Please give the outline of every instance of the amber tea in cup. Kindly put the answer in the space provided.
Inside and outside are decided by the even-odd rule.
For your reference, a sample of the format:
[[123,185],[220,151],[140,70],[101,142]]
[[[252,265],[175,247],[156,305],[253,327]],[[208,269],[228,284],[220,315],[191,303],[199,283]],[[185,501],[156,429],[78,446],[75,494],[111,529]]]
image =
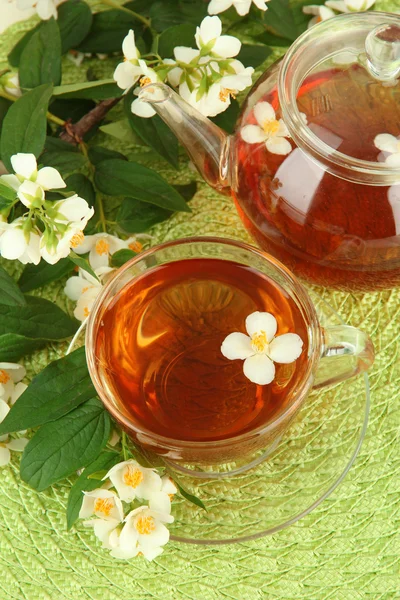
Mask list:
[[[92,313],[87,334],[88,362],[96,387],[110,411],[137,442],[175,460],[215,462],[228,460],[239,454],[273,442],[295,413],[296,406],[312,383],[315,366],[315,350],[321,356],[322,337],[314,330],[315,312],[307,296],[307,305],[297,296],[306,294],[296,281],[295,289],[289,285],[287,269],[267,255],[244,245],[224,240],[199,238],[173,242],[148,251],[124,266],[103,291]],[[269,385],[257,385],[244,376],[242,360],[228,360],[221,352],[221,343],[232,332],[245,332],[246,317],[257,311],[271,313],[277,320],[277,335],[297,333],[303,341],[301,356],[289,364],[275,364],[275,377]]]

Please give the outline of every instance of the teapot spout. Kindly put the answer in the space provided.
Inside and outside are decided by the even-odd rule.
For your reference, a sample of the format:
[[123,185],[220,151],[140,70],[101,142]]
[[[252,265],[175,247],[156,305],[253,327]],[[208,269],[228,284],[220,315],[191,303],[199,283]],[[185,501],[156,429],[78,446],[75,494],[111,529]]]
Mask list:
[[162,83],[152,83],[143,87],[139,94],[139,98],[143,101],[150,103],[156,112],[170,128],[184,147],[201,175],[208,184],[221,192],[229,194],[230,190],[229,175],[230,177],[229,156],[230,137],[215,124],[195,109],[169,87]]

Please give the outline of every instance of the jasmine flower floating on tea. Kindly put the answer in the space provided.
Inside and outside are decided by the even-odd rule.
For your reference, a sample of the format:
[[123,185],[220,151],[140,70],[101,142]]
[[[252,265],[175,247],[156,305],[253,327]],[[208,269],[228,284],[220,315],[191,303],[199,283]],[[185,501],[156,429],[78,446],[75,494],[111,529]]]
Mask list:
[[244,359],[243,372],[250,381],[259,385],[265,385],[271,383],[275,376],[275,367],[274,363],[287,364],[294,362],[301,354],[303,346],[303,340],[295,333],[287,333],[276,337],[277,327],[277,321],[271,313],[257,311],[248,316],[245,324],[248,335],[238,332],[231,333],[226,337],[221,346],[221,353],[230,360]]

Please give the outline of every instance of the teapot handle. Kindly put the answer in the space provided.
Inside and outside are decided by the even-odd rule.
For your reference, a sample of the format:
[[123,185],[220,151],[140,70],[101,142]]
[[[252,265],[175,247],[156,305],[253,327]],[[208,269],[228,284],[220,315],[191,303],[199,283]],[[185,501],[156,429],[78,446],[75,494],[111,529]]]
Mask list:
[[318,388],[337,383],[357,375],[365,371],[373,364],[375,355],[372,341],[366,333],[352,326],[341,325],[321,329],[323,341],[321,359],[316,373],[313,387]]

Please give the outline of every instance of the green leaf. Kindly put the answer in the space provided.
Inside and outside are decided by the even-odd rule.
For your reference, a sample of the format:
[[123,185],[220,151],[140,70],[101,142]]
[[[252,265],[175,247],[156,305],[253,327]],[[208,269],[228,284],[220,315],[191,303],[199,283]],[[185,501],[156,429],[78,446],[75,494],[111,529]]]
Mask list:
[[63,416],[88,400],[96,396],[96,392],[91,380],[86,363],[85,348],[81,347],[70,354],[58,360],[52,362],[33,379],[31,383],[15,403],[6,417],[0,425],[0,435],[34,427],[53,421]]
[[54,303],[39,297],[25,296],[27,306],[2,306],[0,324],[0,335],[8,333],[12,333],[24,336],[33,339],[59,340],[67,338],[73,335],[76,331],[78,324],[76,320],[72,319],[57,306]]
[[21,290],[26,293],[43,286],[49,283],[60,279],[73,271],[74,267],[69,258],[60,259],[56,264],[51,265],[42,260],[38,265],[28,264],[25,267],[18,282]]
[[12,166],[10,160],[11,156],[19,152],[26,153],[32,153],[38,158],[42,151],[45,143],[47,125],[46,114],[49,100],[52,94],[52,84],[44,84],[27,93],[17,100],[9,109],[3,122],[1,141],[1,157],[7,169],[12,172]]
[[145,231],[152,226],[169,218],[173,213],[172,211],[166,210],[154,205],[150,205],[147,203],[141,202],[132,198],[125,198],[122,203],[117,214],[116,220],[118,224],[125,232],[132,233],[140,233]]
[[125,156],[119,152],[106,148],[99,146],[93,146],[89,147],[88,154],[90,162],[94,165],[97,165],[100,161],[116,158],[123,160],[127,160],[126,156]]
[[190,212],[184,200],[177,191],[156,172],[136,163],[115,159],[100,162],[96,167],[95,176],[95,183],[101,192],[110,195],[126,195],[141,201],[151,203],[168,210]]
[[289,0],[271,0],[268,3],[268,9],[263,16],[265,24],[272,28],[273,32],[283,37],[293,41],[297,38],[299,33],[294,17],[293,13],[289,4]]
[[272,51],[268,46],[262,45],[256,45],[242,44],[241,49],[237,57],[244,65],[246,67],[250,66],[256,68],[263,63]]
[[78,121],[97,105],[93,100],[77,99],[63,99],[61,97],[56,99],[53,98],[50,105],[50,109],[51,113],[64,120],[70,119],[74,124]]
[[90,265],[87,259],[77,254],[71,250],[69,255],[68,258],[75,264],[87,272],[91,275],[96,279],[98,280],[98,278],[96,274]]
[[282,47],[287,47],[291,45],[291,40],[274,34],[267,31],[255,37],[257,40],[269,46]]
[[83,167],[87,161],[83,154],[69,151],[57,151],[51,152],[45,151],[40,157],[40,163],[46,166],[50,166],[56,168],[61,174],[63,176]]
[[64,99],[73,98],[77,98],[98,100],[102,100],[121,96],[123,92],[117,85],[114,80],[109,79],[107,80],[102,80],[94,82],[86,82],[82,83],[61,85],[54,88],[53,95]]
[[89,465],[85,469],[72,486],[69,493],[66,513],[67,523],[67,530],[70,530],[78,518],[84,496],[83,491],[92,491],[100,486],[98,479],[91,479],[91,475],[102,469],[108,472],[120,459],[119,453],[114,452],[103,452]]
[[232,100],[230,106],[226,110],[215,117],[210,119],[220,127],[229,133],[233,133],[234,131],[236,122],[238,118],[240,112],[240,108],[239,104],[236,100]]
[[180,493],[186,500],[195,505],[199,507],[207,512],[207,509],[202,500],[193,494],[192,494],[177,481],[176,475],[171,472],[170,471],[170,475],[177,487]]
[[90,207],[94,206],[95,202],[95,191],[91,182],[87,177],[80,173],[76,173],[71,175],[65,179],[67,186],[67,191],[72,191],[76,193],[88,203]]
[[72,144],[69,143],[56,137],[47,136],[45,143],[45,152],[71,152],[78,153],[80,152],[78,148]]
[[0,362],[18,362],[23,357],[42,347],[46,344],[46,340],[37,339],[33,340],[21,335],[11,333],[0,335]]
[[29,442],[24,451],[21,462],[20,471],[22,480],[38,491],[42,491],[51,485],[91,463],[99,454],[108,441],[111,427],[111,420],[100,401],[96,399],[92,399],[80,406],[70,413],[55,421],[42,426]]
[[19,68],[19,81],[22,89],[31,89],[47,83],[58,85],[61,80],[61,41],[58,26],[53,17],[46,21],[43,21],[42,25],[34,34],[30,39],[21,54]]
[[58,14],[57,21],[59,27],[62,45],[62,54],[66,53],[69,49],[77,47],[89,33],[92,23],[92,14],[89,6],[84,2],[80,0],[70,0],[61,4],[57,10]]
[[134,134],[129,124],[128,119],[123,119],[101,126],[100,129],[102,132],[115,138],[127,144],[137,144],[142,141],[136,136]]
[[133,98],[133,90],[124,97],[124,110],[130,125],[135,134],[147,145],[157,152],[163,158],[176,168],[178,167],[178,140],[171,130],[157,114],[151,118],[141,118],[131,112],[131,106]]
[[89,33],[85,39],[81,42],[77,48],[80,52],[101,53],[106,53],[121,52],[122,43],[131,28],[135,30],[135,37],[138,41],[143,29],[143,25],[140,21],[136,20],[134,16],[116,9],[111,9],[93,15],[93,22]]
[[2,125],[5,117],[8,111],[8,110],[12,104],[12,102],[2,97],[0,97],[0,135],[1,133]]
[[9,203],[13,203],[17,197],[17,193],[14,189],[10,187],[0,179],[0,197],[5,200]]
[[178,191],[178,193],[186,200],[184,201],[189,202],[197,192],[197,182],[195,181],[191,181],[190,183],[186,184],[180,184],[172,186]]
[[24,296],[18,286],[16,282],[7,272],[4,268],[0,266],[0,305],[17,306],[26,306],[26,301]]
[[137,256],[137,253],[129,249],[121,249],[113,254],[111,258],[111,266],[119,268],[120,267],[127,262],[136,256]]
[[40,28],[44,22],[41,21],[33,28],[25,33],[22,37],[16,44],[13,48],[8,55],[8,61],[12,67],[18,67],[20,62],[21,55],[24,49],[29,41],[32,37]]
[[185,24],[175,25],[166,29],[159,35],[158,42],[158,54],[164,58],[174,58],[174,48],[177,46],[193,47],[195,38],[196,28],[195,24],[183,23]]

